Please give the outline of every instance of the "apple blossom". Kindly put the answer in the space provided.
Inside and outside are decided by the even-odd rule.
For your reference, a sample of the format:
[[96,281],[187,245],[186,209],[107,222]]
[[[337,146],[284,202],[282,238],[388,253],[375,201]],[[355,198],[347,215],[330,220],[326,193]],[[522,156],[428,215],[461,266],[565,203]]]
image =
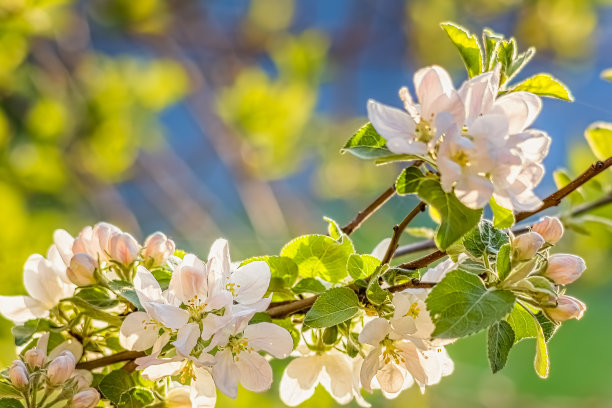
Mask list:
[[528,260],[534,257],[537,253],[542,247],[545,243],[544,239],[541,235],[536,232],[531,231],[513,238],[511,244],[515,254],[517,260]]
[[56,386],[64,383],[71,377],[75,370],[76,364],[75,357],[69,351],[65,351],[53,359],[47,368],[47,379],[51,385]]
[[84,286],[92,284],[96,282],[94,274],[98,266],[96,260],[87,253],[76,253],[70,261],[70,266],[67,268],[66,273],[71,282],[78,286]]
[[586,309],[586,305],[578,299],[567,295],[558,296],[557,302],[557,306],[552,308],[545,308],[544,310],[550,319],[556,322],[563,322],[570,319],[575,319],[580,320],[583,316]]
[[145,241],[142,253],[145,263],[149,266],[160,266],[164,264],[170,256],[174,254],[175,250],[175,244],[172,240],[168,239],[166,235],[160,232],[156,232],[148,237]]
[[532,226],[531,230],[540,234],[548,244],[554,245],[562,238],[564,231],[563,225],[557,217],[553,217],[545,216],[537,223]]
[[137,242],[130,234],[122,232],[116,232],[111,234],[108,243],[108,253],[111,259],[120,263],[125,266],[131,265],[137,259],[140,248],[139,244]]
[[29,378],[28,371],[24,363],[20,360],[14,360],[8,371],[9,378],[11,382],[16,388],[20,389],[24,389],[28,386],[29,382]]
[[94,408],[98,403],[100,399],[100,395],[95,388],[87,388],[83,390],[76,393],[72,399],[70,407],[73,408]]
[[545,276],[557,284],[562,285],[567,285],[572,283],[580,277],[586,268],[585,262],[581,257],[570,254],[553,254],[548,259],[548,264],[543,274]]
[[34,369],[39,368],[45,363],[46,357],[46,353],[36,347],[26,351],[24,355],[24,360],[30,369]]

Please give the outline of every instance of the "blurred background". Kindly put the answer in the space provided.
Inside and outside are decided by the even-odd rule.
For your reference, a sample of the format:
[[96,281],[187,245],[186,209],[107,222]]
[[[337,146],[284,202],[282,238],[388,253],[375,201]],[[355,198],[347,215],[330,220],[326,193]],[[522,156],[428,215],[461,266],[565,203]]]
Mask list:
[[[451,20],[478,32],[486,26],[517,39],[521,50],[534,45],[539,52],[520,77],[548,70],[571,87],[576,100],[573,104],[547,100],[535,126],[548,131],[554,141],[546,164],[549,173],[537,192],[542,196],[554,191],[553,169],[565,168],[556,178],[578,174],[595,159],[583,138],[583,130],[594,120],[612,120],[612,83],[601,81],[600,72],[612,65],[612,0],[423,0],[403,1],[333,0],[0,0],[0,294],[22,294],[22,266],[29,253],[46,253],[54,228],[65,228],[74,235],[84,226],[102,220],[113,222],[141,239],[157,229],[166,232],[183,248],[205,256],[215,237],[230,238],[234,260],[256,255],[277,253],[284,243],[297,234],[325,232],[324,214],[344,223],[394,181],[399,169],[392,166],[379,167],[338,152],[347,138],[366,121],[365,108],[368,97],[400,107],[397,91],[403,84],[412,87],[412,73],[423,65],[437,63],[452,71],[456,85],[466,77],[458,55],[438,23]],[[473,336],[448,348],[456,364],[455,373],[422,395],[415,387],[392,402],[373,396],[375,406],[430,407],[612,407],[612,320],[611,230],[597,222],[580,224],[581,234],[570,232],[561,246],[586,258],[589,270],[571,293],[585,300],[590,308],[582,322],[568,322],[550,343],[552,370],[549,380],[539,380],[533,371],[534,341],[523,341],[511,352],[508,366],[499,375],[489,373],[484,335]],[[408,198],[394,199],[354,235],[358,250],[366,253],[391,232],[390,228],[414,203]],[[237,402],[221,396],[217,406],[281,406],[274,382],[273,391],[262,396],[241,390]],[[9,321],[0,321],[0,364],[7,365],[14,357]],[[571,198],[576,202],[596,198],[599,183],[591,183]],[[333,400],[320,390],[306,405],[334,407]],[[609,171],[597,180],[610,188],[612,179]],[[612,218],[612,206],[597,212],[598,216]],[[419,225],[432,226],[425,215],[418,218]],[[278,381],[283,364],[276,364]]]

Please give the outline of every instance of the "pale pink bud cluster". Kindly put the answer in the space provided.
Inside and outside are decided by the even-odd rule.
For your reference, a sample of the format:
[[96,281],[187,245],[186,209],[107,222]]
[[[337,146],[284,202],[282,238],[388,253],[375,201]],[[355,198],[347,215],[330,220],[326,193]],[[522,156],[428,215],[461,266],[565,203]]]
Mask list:
[[66,273],[71,282],[78,286],[84,286],[96,283],[96,280],[94,274],[98,266],[96,260],[90,255],[86,253],[76,253],[72,258],[70,262],[70,266],[67,268]]
[[76,364],[75,358],[71,352],[67,351],[63,351],[60,355],[53,359],[47,368],[47,377],[50,384],[54,386],[60,385],[66,382],[71,377],[75,370]]
[[140,248],[136,240],[128,233],[121,232],[119,233],[115,233],[110,237],[108,245],[108,252],[111,258],[112,259],[126,266],[130,265],[137,259]]
[[548,265],[543,275],[557,284],[562,285],[567,285],[572,283],[578,279],[586,269],[585,261],[581,257],[571,254],[553,254],[548,259]]
[[514,249],[515,259],[520,261],[532,259],[542,247],[546,241],[544,239],[539,233],[531,231],[516,237],[512,241],[512,248]]
[[96,406],[100,400],[100,396],[97,390],[93,388],[85,388],[85,389],[76,393],[72,399],[70,407],[73,408],[92,408]]
[[152,266],[160,266],[164,264],[170,256],[174,254],[175,250],[175,244],[172,240],[168,239],[166,235],[160,232],[156,232],[148,237],[145,242],[142,254],[144,261]]
[[29,382],[29,378],[28,371],[24,363],[20,360],[14,360],[12,364],[9,369],[9,378],[11,382],[16,388],[20,389],[24,389],[28,386]]
[[580,320],[583,316],[587,306],[580,300],[570,296],[563,295],[558,297],[557,302],[557,306],[554,308],[546,308],[545,311],[549,318],[556,322],[563,322],[572,319]]
[[46,353],[38,348],[34,348],[25,352],[24,357],[25,362],[31,370],[42,367],[45,362],[46,358]]
[[564,231],[563,225],[559,219],[555,217],[550,217],[546,216],[539,222],[532,226],[532,231],[537,233],[541,235],[547,243],[553,245],[557,243],[562,238]]

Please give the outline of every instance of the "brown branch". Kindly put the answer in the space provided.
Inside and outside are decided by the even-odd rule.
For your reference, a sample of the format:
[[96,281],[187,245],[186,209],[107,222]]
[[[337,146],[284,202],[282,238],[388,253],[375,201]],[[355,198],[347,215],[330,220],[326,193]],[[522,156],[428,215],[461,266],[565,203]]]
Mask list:
[[417,205],[402,221],[401,223],[394,226],[393,228],[394,232],[392,236],[391,241],[383,258],[380,265],[384,265],[389,263],[393,257],[395,252],[398,247],[400,238],[402,234],[411,221],[415,218],[418,214],[426,209],[426,204],[421,201]]
[[137,351],[121,351],[121,352],[89,361],[79,363],[76,367],[78,369],[90,370],[102,367],[121,362],[134,360],[137,358],[147,355],[143,352]]
[[419,288],[432,288],[438,283],[434,282],[423,282],[417,279],[412,279],[412,280],[393,286],[387,289],[392,293],[398,292],[406,289]]
[[361,226],[362,223],[364,222],[375,212],[391,198],[395,195],[395,184],[386,190],[379,196],[367,207],[363,210],[357,213],[357,214],[353,220],[340,229],[347,235],[349,235]]
[[398,267],[403,269],[412,270],[423,268],[447,255],[446,252],[441,251],[437,250],[425,256],[409,262],[401,264]]

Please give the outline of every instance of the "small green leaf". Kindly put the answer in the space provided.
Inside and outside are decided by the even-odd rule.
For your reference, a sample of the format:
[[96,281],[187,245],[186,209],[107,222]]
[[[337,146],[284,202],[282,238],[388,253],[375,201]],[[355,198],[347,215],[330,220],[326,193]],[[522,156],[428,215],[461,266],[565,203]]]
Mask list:
[[442,250],[446,249],[462,237],[475,226],[478,224],[482,211],[469,209],[460,202],[453,193],[445,193],[438,180],[426,179],[420,185],[418,191],[418,195],[428,204],[434,208],[440,214],[441,222],[436,232],[435,241],[436,245]]
[[313,328],[322,328],[334,326],[352,318],[359,312],[359,301],[357,296],[353,290],[344,287],[330,289],[320,295],[306,315],[304,321],[305,324]]
[[115,307],[119,303],[116,298],[112,297],[108,290],[102,288],[97,286],[88,286],[77,289],[77,290],[74,296],[79,298],[85,301],[95,307],[105,309]]
[[523,91],[530,92],[537,95],[565,100],[568,101],[573,101],[573,97],[568,87],[557,79],[547,74],[538,74],[523,81],[510,90],[513,92],[516,91]]
[[508,81],[508,77],[507,73],[513,61],[516,56],[517,51],[516,42],[514,38],[510,38],[509,40],[504,40],[500,41],[496,44],[495,53],[495,58],[494,63],[501,63],[500,83],[503,84]]
[[351,241],[346,236],[341,243],[327,236],[321,235],[307,235],[296,238],[282,248],[280,255],[291,259],[298,267],[298,272],[300,277],[319,277],[328,282],[335,283],[339,282],[347,276],[347,271],[346,267],[348,258],[354,251]]
[[489,254],[496,254],[503,245],[509,242],[509,238],[506,233],[498,229],[494,228],[492,223],[487,220],[482,220],[476,227],[466,234],[463,240],[463,244],[466,250],[473,256],[477,258]]
[[342,237],[343,233],[338,223],[334,220],[328,217],[323,217],[326,222],[327,220],[328,224],[328,233],[330,237],[336,240],[338,240]]
[[379,266],[373,274],[368,282],[368,285],[366,291],[366,297],[372,304],[377,305],[381,305],[386,300],[389,295],[389,292],[381,288],[379,281],[380,276],[386,271],[387,266]]
[[377,132],[372,124],[369,122],[362,127],[350,138],[341,151],[343,153],[348,152],[362,159],[374,159],[392,155],[392,152],[386,148],[386,140]]
[[11,330],[16,346],[22,346],[26,344],[32,337],[35,333],[44,332],[48,331],[53,328],[57,328],[58,326],[48,320],[44,319],[35,319],[26,321],[23,325],[14,326]]
[[263,261],[267,263],[270,269],[271,277],[281,279],[284,284],[288,287],[290,287],[294,285],[298,277],[298,266],[293,260],[287,257],[279,256],[262,256],[258,257],[255,257],[242,261],[241,266],[242,266],[254,261]]
[[493,373],[496,373],[504,367],[507,361],[508,354],[514,343],[514,338],[515,336],[511,325],[507,322],[503,320],[493,324],[488,330],[488,338],[487,342],[488,346],[488,356],[490,365]]
[[556,332],[560,325],[555,323],[549,319],[543,312],[538,312],[535,316],[537,320],[543,331],[546,342],[548,342]]
[[522,306],[518,303],[516,303],[511,313],[506,317],[506,321],[510,324],[514,332],[514,343],[517,343],[522,340],[528,338],[535,338],[537,335],[537,323],[532,315]]
[[103,321],[115,326],[120,327],[122,323],[122,319],[114,314],[108,313],[84,300],[80,298],[76,297],[71,297],[73,298],[66,299],[76,306],[81,309],[90,317],[96,320]]
[[505,208],[498,204],[493,197],[492,197],[489,203],[493,214],[493,227],[500,229],[504,229],[509,228],[514,225],[515,219],[513,211]]
[[511,291],[499,290],[491,288],[487,289],[479,277],[468,272],[460,270],[456,270],[448,273],[431,291],[426,301],[427,307],[435,324],[434,337],[447,338],[460,338],[480,331],[502,319],[511,312],[516,298]]
[[401,195],[412,194],[416,193],[419,185],[425,176],[423,174],[420,169],[414,167],[410,167],[403,170],[399,176],[396,181],[396,190],[397,194]]
[[134,289],[132,284],[128,282],[120,280],[115,280],[108,283],[110,288],[114,293],[123,298],[131,303],[139,310],[144,310],[142,306]]
[[476,36],[470,33],[464,28],[452,23],[444,23],[440,25],[445,31],[458,50],[466,67],[469,77],[473,77],[483,72],[482,54],[478,40]]
[[324,344],[330,345],[334,345],[336,342],[338,338],[338,327],[336,326],[332,326],[324,329],[322,337]]
[[327,288],[318,280],[314,278],[304,278],[297,283],[292,289],[293,292],[297,294],[309,293],[318,294],[323,293]]
[[130,374],[126,371],[121,369],[117,369],[104,376],[100,382],[98,387],[104,397],[115,404],[119,404],[122,394],[127,391],[136,384]]
[[3,398],[1,399],[0,400],[0,408],[23,408],[23,404],[17,399],[13,398]]
[[506,81],[511,81],[526,65],[534,56],[536,51],[534,47],[531,47],[525,51],[514,58],[510,65],[506,71]]
[[149,390],[145,388],[141,387],[134,387],[122,393],[119,401],[118,408],[143,408],[147,406],[152,403],[155,399],[154,394]]
[[498,42],[504,39],[503,35],[496,33],[489,28],[485,28],[482,35],[482,39],[484,47],[484,54],[485,56],[483,66],[483,71],[491,71],[494,67],[495,53],[496,47]]
[[160,285],[161,289],[164,290],[168,289],[170,281],[172,276],[172,272],[170,270],[163,268],[158,268],[151,271],[154,277]]
[[19,396],[21,392],[17,390],[12,384],[0,381],[0,398],[14,396]]
[[595,122],[588,127],[585,132],[585,137],[591,149],[599,161],[600,160],[605,160],[612,156],[612,123],[602,122]]
[[499,280],[501,281],[505,280],[510,273],[511,269],[511,247],[509,243],[502,246],[499,250],[496,261],[496,269]]
[[371,255],[367,255],[351,254],[348,259],[347,264],[347,269],[349,274],[353,280],[361,279],[369,276],[373,274],[380,263],[380,260],[375,257]]
[[536,351],[534,363],[535,370],[538,376],[542,378],[547,378],[549,374],[550,364],[546,341],[542,327],[538,324],[536,324]]

